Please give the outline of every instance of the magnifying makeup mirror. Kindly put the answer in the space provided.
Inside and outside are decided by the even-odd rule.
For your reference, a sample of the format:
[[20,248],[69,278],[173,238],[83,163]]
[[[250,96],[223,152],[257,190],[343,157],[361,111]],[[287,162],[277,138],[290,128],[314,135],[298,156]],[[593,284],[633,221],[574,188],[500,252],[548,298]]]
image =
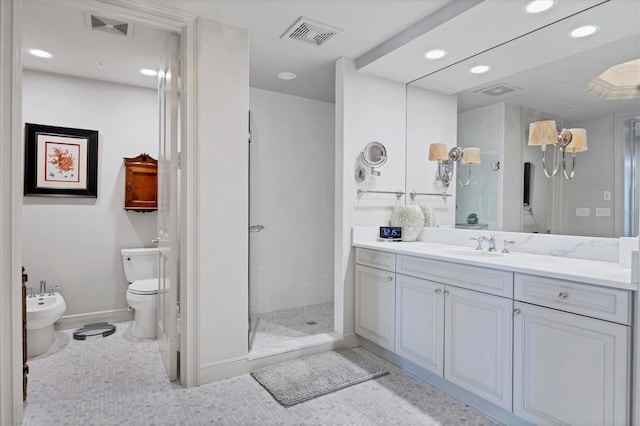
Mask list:
[[[388,158],[386,148],[381,142],[373,141],[366,145],[364,149],[360,154],[360,160],[365,166],[371,169],[369,173],[376,176],[380,176],[380,172],[375,170],[385,164]],[[355,178],[357,182],[362,182],[365,180],[367,171],[364,167],[358,167],[356,171]]]

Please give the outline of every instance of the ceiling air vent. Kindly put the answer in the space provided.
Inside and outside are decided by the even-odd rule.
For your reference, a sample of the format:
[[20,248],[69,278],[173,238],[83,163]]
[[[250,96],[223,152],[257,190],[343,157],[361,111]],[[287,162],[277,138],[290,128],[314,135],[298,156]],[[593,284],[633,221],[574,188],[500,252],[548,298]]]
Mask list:
[[98,16],[90,13],[86,13],[86,21],[87,25],[91,30],[100,31],[116,35],[128,37],[132,37],[133,24],[103,17]]
[[320,46],[332,37],[343,30],[317,22],[305,17],[301,17],[280,37],[296,40],[317,46]]
[[522,89],[510,85],[506,83],[500,83],[493,86],[487,87],[474,92],[475,93],[481,93],[490,96],[495,97],[504,95],[511,92],[517,91]]

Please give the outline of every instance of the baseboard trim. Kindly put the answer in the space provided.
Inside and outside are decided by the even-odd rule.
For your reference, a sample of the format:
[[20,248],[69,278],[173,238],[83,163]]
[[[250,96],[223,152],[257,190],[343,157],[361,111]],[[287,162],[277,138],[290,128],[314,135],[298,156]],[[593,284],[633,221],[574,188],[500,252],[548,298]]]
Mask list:
[[534,426],[535,425],[494,404],[489,402],[469,391],[458,386],[431,372],[364,338],[360,337],[360,342],[363,347],[412,375],[440,389],[490,417],[505,425],[519,425],[523,426],[528,425]]
[[259,368],[287,361],[321,353],[340,348],[358,346],[359,342],[357,337],[355,335],[346,337],[342,336],[334,341],[311,346],[288,352],[261,357],[253,359],[249,359],[248,355],[205,364],[201,365],[198,384],[201,385],[221,380],[246,374]]
[[87,324],[98,322],[107,322],[112,323],[129,321],[133,319],[133,311],[129,312],[126,308],[120,309],[86,313],[63,316],[59,322],[55,324],[55,330],[64,330],[68,329],[79,328]]

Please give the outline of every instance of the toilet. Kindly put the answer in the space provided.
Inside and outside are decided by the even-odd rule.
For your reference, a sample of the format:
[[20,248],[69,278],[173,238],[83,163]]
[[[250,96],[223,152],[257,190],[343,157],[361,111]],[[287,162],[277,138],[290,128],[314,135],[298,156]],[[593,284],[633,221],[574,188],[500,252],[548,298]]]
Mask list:
[[126,299],[130,307],[134,309],[134,321],[132,333],[136,338],[156,338],[156,330],[157,322],[156,313],[157,309],[158,279],[157,268],[158,248],[130,248],[121,250],[125,277],[129,285],[126,294]]

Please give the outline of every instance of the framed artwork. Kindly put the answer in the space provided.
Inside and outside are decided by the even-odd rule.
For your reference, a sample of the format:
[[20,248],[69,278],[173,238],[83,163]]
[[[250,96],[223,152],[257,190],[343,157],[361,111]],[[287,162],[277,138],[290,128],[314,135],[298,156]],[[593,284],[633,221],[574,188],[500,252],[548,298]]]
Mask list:
[[98,131],[25,123],[25,147],[24,196],[86,197],[97,198],[98,145]]

